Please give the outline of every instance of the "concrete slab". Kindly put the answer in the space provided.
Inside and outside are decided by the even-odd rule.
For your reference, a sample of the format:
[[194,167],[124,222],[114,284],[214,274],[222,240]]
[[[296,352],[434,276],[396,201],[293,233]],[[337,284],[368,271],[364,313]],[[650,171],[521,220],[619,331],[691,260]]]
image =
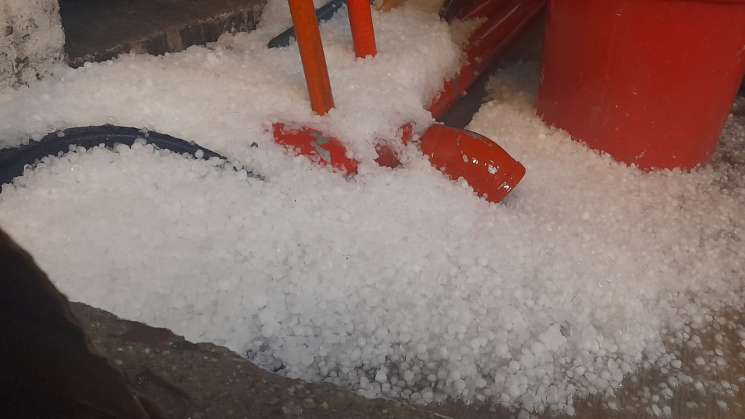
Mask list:
[[88,61],[104,61],[130,51],[157,54],[179,51],[190,46],[216,41],[220,35],[226,32],[249,31],[255,28],[266,0],[109,0],[104,2],[95,0],[60,0],[60,8],[66,39],[65,51],[69,65],[79,66]]

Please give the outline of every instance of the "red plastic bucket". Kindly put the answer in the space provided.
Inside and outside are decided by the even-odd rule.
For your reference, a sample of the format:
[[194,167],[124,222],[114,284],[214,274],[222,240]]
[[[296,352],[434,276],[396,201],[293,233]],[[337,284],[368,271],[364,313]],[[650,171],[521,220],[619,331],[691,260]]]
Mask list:
[[715,150],[720,133],[745,72],[745,0],[602,0],[551,0],[544,53],[543,76],[537,104],[539,115],[549,124],[566,130],[575,138],[623,162],[637,165],[643,169],[676,168],[689,169],[707,162]]

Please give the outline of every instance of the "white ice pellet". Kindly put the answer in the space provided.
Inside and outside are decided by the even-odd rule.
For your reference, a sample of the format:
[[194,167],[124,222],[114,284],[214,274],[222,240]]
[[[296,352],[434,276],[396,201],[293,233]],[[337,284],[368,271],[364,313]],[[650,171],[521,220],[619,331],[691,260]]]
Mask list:
[[379,370],[378,370],[375,376],[375,381],[379,382],[380,383],[386,383],[387,381],[387,375],[385,370],[383,369]]

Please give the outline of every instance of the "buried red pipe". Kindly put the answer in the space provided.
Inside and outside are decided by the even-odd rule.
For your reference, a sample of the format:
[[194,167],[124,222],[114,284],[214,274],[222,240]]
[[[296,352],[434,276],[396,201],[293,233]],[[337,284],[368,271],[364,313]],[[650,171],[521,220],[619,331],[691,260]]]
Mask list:
[[525,175],[526,169],[521,163],[514,159],[503,149],[497,144],[486,137],[470,131],[454,128],[439,124],[435,124],[428,128],[421,138],[421,151],[428,156],[432,165],[453,180],[464,179],[478,196],[482,197],[490,202],[497,203],[503,200],[517,185]]
[[347,152],[346,148],[342,142],[336,138],[326,135],[319,131],[311,128],[301,127],[287,126],[281,123],[273,123],[273,131],[275,142],[291,149],[298,155],[302,155],[306,156],[321,166],[330,165],[332,168],[350,176],[357,174],[358,166],[359,162],[347,156]]
[[[464,178],[477,195],[491,202],[500,202],[519,182],[525,174],[525,168],[494,142],[478,134],[441,125],[433,125],[426,130],[421,138],[421,148],[423,153],[428,156],[432,165],[452,179]],[[455,79],[447,81],[442,92],[432,103],[430,110],[435,117],[440,117],[459,98],[463,95],[477,77],[488,67],[507,44],[544,6],[544,0],[510,1],[502,3],[489,14],[487,21],[471,35],[465,52],[466,60]],[[348,175],[356,174],[358,162],[348,157],[344,145],[338,140],[311,129],[303,128],[293,130],[285,128],[282,124],[274,124],[275,139],[278,143],[293,147],[300,154],[308,156],[322,165],[330,164]],[[376,146],[379,156],[377,161],[381,166],[396,167],[401,164],[392,148],[383,143]],[[362,25],[362,42],[371,40],[374,49],[374,38],[371,19],[357,19],[350,14],[350,22],[354,25]],[[414,127],[406,123],[401,129],[401,141],[405,143],[410,140]],[[355,49],[358,56],[365,56],[364,49],[357,49],[359,41],[355,40]],[[298,29],[298,41],[304,35]],[[303,13],[312,13],[312,3],[310,10]],[[291,7],[293,2],[302,0],[290,0]]]
[[476,29],[469,38],[465,51],[465,62],[456,76],[452,79],[446,81],[440,93],[430,103],[429,109],[435,119],[440,119],[460,97],[464,95],[478,77],[491,65],[514,38],[545,6],[545,0],[509,0],[487,2],[492,9],[487,17],[487,21]]
[[[464,52],[465,62],[455,77],[445,81],[442,90],[432,100],[428,108],[435,119],[440,119],[467,91],[479,76],[497,59],[499,55],[525,26],[542,11],[546,4],[546,0],[488,0],[478,2],[471,8],[455,14],[454,18],[487,18],[470,36]],[[400,128],[403,133],[408,133],[408,138],[402,138],[405,144],[410,139],[413,128],[411,124],[407,123]],[[390,163],[390,150],[385,150],[386,156],[387,167]]]
[[[313,0],[288,0],[295,30],[312,110],[320,115],[324,115],[334,107],[332,92]],[[321,165],[328,165],[350,176],[356,174],[359,162],[349,157],[345,146],[341,141],[312,128],[299,127],[278,122],[273,124],[273,135],[277,143],[294,150],[297,154],[306,156]],[[352,30],[356,55],[360,58],[377,54],[370,6],[368,0],[348,0],[349,17]]]
[[[491,202],[497,203],[504,199],[525,175],[525,167],[513,158],[496,143],[478,134],[437,124],[428,128],[421,136],[421,150],[429,158],[432,165],[452,179],[464,178],[476,194]],[[441,118],[487,68],[492,65],[499,55],[510,42],[545,6],[545,0],[488,0],[477,4],[472,8],[456,15],[470,18],[481,17],[488,19],[470,35],[465,52],[466,60],[455,78],[446,81],[441,92],[430,104],[429,109],[435,119]],[[378,145],[378,163],[388,167],[396,167],[401,164],[387,145]],[[411,132],[412,124],[404,124],[402,132]]]
[[[295,30],[312,110],[319,115],[325,115],[334,107],[334,103],[320,32],[312,0],[288,0]],[[298,154],[307,156],[320,165],[330,164],[333,168],[341,171],[349,175],[353,175],[357,173],[358,162],[348,157],[343,143],[334,137],[327,136],[319,131],[305,127],[298,127],[278,122],[273,124],[273,132],[276,143],[292,149]]]

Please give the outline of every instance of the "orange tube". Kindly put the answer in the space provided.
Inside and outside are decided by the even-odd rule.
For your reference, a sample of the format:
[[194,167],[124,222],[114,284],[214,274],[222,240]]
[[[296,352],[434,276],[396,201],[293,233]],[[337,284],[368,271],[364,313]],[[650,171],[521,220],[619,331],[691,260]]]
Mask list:
[[364,58],[368,56],[375,56],[377,53],[375,37],[370,4],[368,0],[347,0],[348,12],[354,45],[355,53],[358,58]]
[[333,97],[318,24],[312,0],[288,0],[299,48],[312,110],[321,116],[334,107]]

